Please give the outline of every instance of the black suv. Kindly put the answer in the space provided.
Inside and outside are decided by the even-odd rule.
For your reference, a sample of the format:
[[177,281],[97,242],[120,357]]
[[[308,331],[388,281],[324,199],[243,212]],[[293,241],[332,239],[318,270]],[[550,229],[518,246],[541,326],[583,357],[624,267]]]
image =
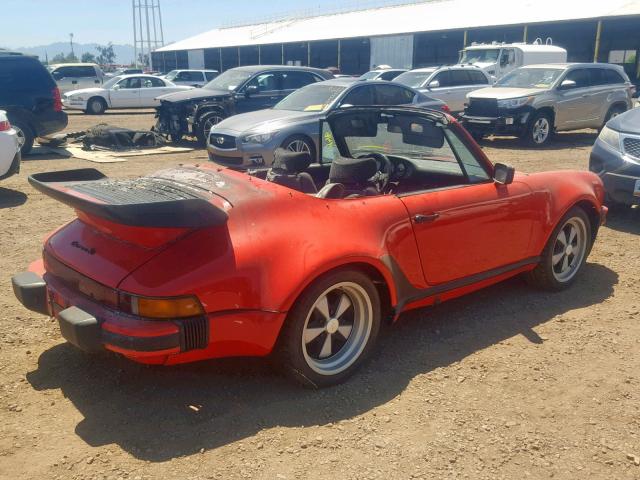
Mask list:
[[63,112],[60,91],[50,74],[37,58],[11,52],[0,50],[0,109],[5,110],[13,127],[17,130],[21,144],[21,153],[26,154],[31,150],[35,138],[57,132],[64,129],[67,125],[67,114]]
[[238,67],[226,71],[201,88],[165,95],[159,98],[161,103],[156,112],[157,123],[154,130],[161,134],[169,136],[173,141],[179,141],[184,136],[196,136],[201,144],[205,144],[212,126],[226,118],[235,114],[270,108],[290,93],[309,84],[333,78],[332,74],[325,70],[306,67],[282,66],[263,66]]

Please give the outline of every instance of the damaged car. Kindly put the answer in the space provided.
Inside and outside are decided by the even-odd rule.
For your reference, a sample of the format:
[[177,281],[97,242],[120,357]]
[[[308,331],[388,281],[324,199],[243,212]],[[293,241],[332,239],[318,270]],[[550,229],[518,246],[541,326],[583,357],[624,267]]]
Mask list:
[[212,126],[233,115],[272,107],[289,94],[298,89],[307,85],[333,78],[332,74],[325,70],[306,67],[282,66],[262,66],[237,67],[226,71],[199,89],[162,96],[156,116],[157,120],[154,130],[176,142],[186,136],[195,137],[204,146]]
[[491,162],[466,131],[447,113],[411,107],[373,107],[333,110],[320,125],[322,164],[312,165],[309,153],[280,151],[272,171],[241,172],[209,163],[170,169],[137,179],[110,179],[93,169],[38,173],[28,179],[37,190],[75,209],[77,218],[51,234],[44,242],[43,259],[11,279],[16,297],[27,309],[57,318],[63,337],[78,348],[92,353],[111,351],[143,364],[169,365],[219,357],[272,355],[285,372],[306,385],[323,388],[347,379],[373,351],[378,338],[387,334],[382,324],[396,321],[402,312],[446,301],[523,273],[534,286],[552,290],[568,289],[578,278],[605,216],[603,183],[596,174],[586,171],[519,174],[507,165]]

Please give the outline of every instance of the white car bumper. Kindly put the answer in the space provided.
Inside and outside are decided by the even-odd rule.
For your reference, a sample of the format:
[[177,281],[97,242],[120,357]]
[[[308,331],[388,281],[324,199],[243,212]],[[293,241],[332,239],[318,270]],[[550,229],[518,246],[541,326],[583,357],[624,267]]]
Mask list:
[[62,102],[64,107],[68,109],[73,109],[86,110],[87,105],[87,101],[86,100],[82,100],[76,99],[72,97],[63,97]]
[[[0,132],[0,177],[4,177],[11,169],[17,156],[19,156],[18,140],[16,132],[13,128],[7,131]],[[17,161],[19,161],[18,157]]]

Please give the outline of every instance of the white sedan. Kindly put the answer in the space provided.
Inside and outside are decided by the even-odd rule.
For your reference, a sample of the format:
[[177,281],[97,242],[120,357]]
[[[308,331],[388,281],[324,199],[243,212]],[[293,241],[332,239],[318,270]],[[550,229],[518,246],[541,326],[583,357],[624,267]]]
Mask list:
[[150,108],[159,106],[160,102],[156,98],[163,95],[195,88],[188,86],[178,86],[167,80],[150,75],[133,74],[113,77],[98,88],[90,88],[71,91],[65,94],[63,98],[63,104],[66,108],[83,110],[85,113],[98,115],[103,113],[110,108]]
[[7,118],[5,111],[0,110],[0,180],[6,178],[19,172],[21,157],[18,136],[15,129],[13,129]]

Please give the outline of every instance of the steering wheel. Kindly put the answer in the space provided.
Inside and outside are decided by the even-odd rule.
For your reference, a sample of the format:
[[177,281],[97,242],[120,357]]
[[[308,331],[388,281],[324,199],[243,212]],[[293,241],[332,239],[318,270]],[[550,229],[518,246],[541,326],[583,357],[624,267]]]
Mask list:
[[376,183],[378,188],[381,193],[383,193],[388,185],[392,175],[394,168],[393,164],[387,156],[381,153],[375,152],[359,155],[358,158],[372,158],[376,160],[378,171],[372,180]]

